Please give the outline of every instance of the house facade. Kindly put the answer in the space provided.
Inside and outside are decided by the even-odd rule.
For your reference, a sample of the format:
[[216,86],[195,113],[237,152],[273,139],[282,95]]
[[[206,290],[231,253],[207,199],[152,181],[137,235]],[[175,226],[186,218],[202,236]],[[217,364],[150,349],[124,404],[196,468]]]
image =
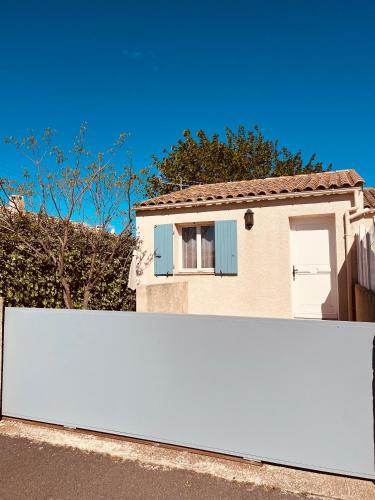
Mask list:
[[141,269],[137,291],[137,311],[294,318],[339,319],[353,319],[354,310],[352,285],[355,278],[354,232],[357,221],[374,208],[364,207],[374,193],[363,189],[364,181],[353,169],[294,176],[196,186],[141,202],[135,207],[137,215],[137,233],[142,243],[142,250],[151,256],[149,263]]

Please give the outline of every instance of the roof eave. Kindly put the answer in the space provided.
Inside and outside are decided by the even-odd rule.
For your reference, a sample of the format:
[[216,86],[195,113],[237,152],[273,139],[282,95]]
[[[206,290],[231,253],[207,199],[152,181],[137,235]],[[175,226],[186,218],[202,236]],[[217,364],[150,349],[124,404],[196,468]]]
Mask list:
[[237,197],[226,199],[216,199],[200,201],[194,201],[178,203],[167,203],[155,205],[149,205],[143,206],[137,205],[132,208],[137,212],[174,209],[183,208],[189,208],[203,206],[221,205],[236,204],[270,200],[281,200],[290,198],[311,197],[346,194],[362,190],[364,186],[353,186],[353,187],[330,189],[324,190],[306,191],[287,193],[283,193],[267,195],[263,195],[246,197]]

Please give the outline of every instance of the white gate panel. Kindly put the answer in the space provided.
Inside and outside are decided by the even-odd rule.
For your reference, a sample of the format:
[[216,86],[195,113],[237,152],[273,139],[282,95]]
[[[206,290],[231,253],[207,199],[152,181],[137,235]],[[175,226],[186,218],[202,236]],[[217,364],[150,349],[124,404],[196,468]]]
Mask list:
[[205,316],[63,310],[5,308],[3,391],[3,415],[125,435],[209,450],[294,466],[371,478],[375,478],[374,457],[372,370],[372,355],[375,324]]

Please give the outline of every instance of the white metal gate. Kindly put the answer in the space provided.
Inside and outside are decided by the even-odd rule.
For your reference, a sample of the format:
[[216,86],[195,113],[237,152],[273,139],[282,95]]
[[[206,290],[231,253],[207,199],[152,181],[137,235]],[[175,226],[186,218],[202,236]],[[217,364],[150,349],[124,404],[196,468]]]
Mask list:
[[5,308],[3,385],[3,415],[108,432],[226,453],[270,462],[375,479],[374,460],[373,370],[372,361],[375,326],[369,323],[323,322],[212,316]]

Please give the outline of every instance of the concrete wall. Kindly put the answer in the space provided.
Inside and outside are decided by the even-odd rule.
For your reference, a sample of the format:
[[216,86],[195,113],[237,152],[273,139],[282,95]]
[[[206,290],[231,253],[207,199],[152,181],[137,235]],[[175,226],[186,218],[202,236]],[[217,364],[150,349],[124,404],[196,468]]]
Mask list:
[[[188,313],[290,318],[293,314],[292,305],[292,288],[290,242],[290,218],[297,217],[327,215],[335,219],[336,262],[338,281],[339,307],[339,319],[347,320],[347,295],[344,236],[344,212],[354,204],[354,193],[336,195],[268,201],[260,201],[249,203],[205,206],[193,208],[174,208],[151,211],[141,211],[137,213],[137,232],[142,241],[143,249],[151,254],[154,250],[154,225],[167,223],[178,224],[197,222],[210,222],[220,220],[237,220],[238,242],[238,276],[217,276],[213,274],[187,274],[180,271],[178,265],[180,253],[178,232],[176,226],[174,232],[174,276],[154,276],[152,260],[144,269],[141,281],[142,286],[188,282]],[[245,229],[244,214],[249,207],[254,211],[254,226],[250,231]],[[137,310],[142,311],[148,310],[145,292],[141,290],[137,295]],[[163,301],[164,293],[160,287],[160,301]]]
[[[373,214],[366,214],[365,216],[359,217],[354,219],[351,225],[350,231],[353,238],[352,264],[353,290],[356,284],[360,284],[360,276],[359,271],[361,256],[361,245],[359,240],[359,236],[360,226],[364,226],[366,231],[371,233],[374,229],[375,222],[375,218]],[[374,253],[375,250],[372,245],[372,250]],[[371,266],[373,270],[373,260]]]
[[357,284],[355,287],[355,297],[356,319],[357,321],[370,322],[375,322],[375,293]]
[[179,313],[188,313],[188,282],[176,282],[177,283],[154,284],[156,285],[141,286],[137,288],[137,312],[157,312],[166,313],[170,312]]

